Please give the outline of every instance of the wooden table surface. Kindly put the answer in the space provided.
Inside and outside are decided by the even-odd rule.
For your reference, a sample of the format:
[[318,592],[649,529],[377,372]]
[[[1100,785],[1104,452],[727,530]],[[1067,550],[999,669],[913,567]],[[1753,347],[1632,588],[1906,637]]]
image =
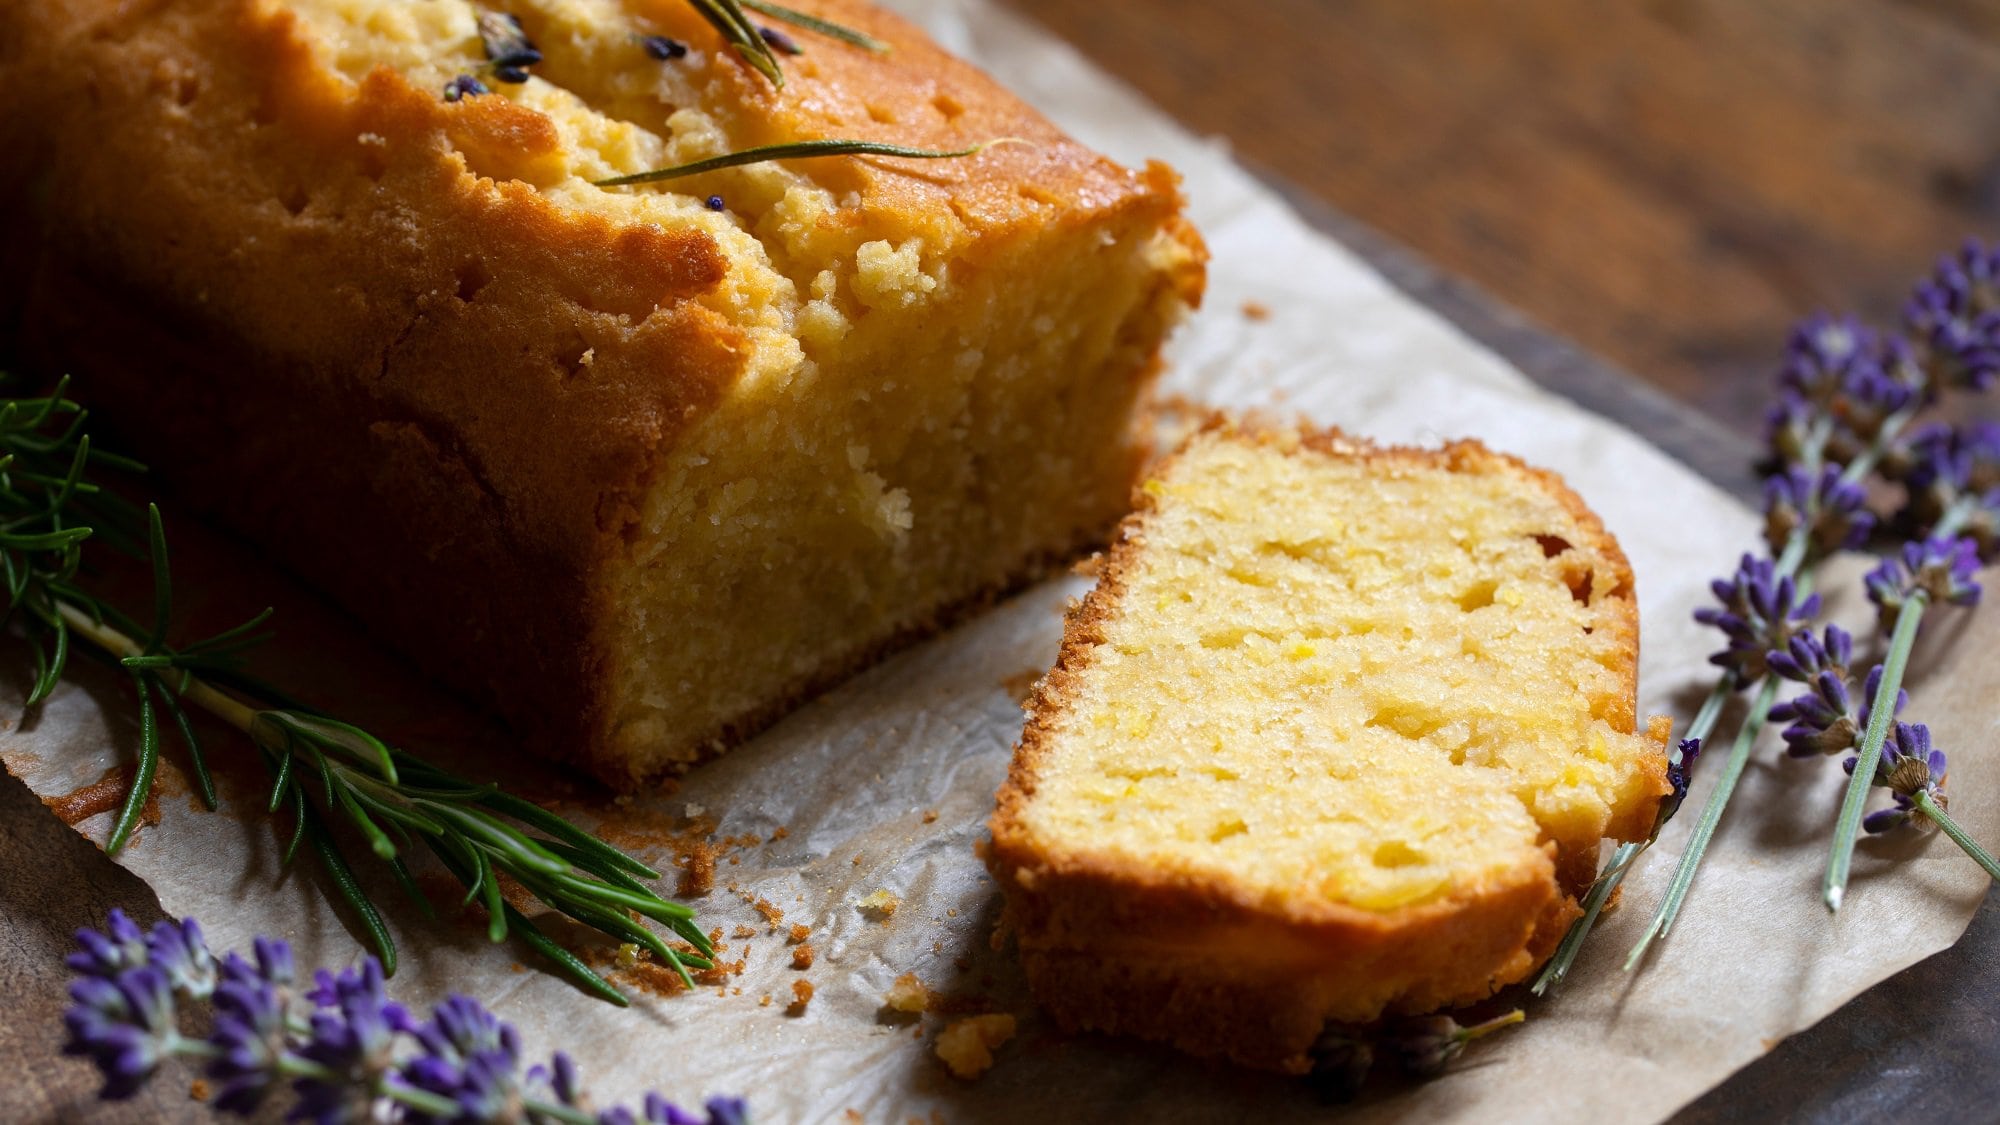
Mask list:
[[1463,0],[1005,0],[1073,43],[1194,129],[1228,137],[1241,158],[1323,200],[1580,345],[1753,437],[1788,323],[1817,307],[1893,319],[1916,276],[1968,234],[2000,234],[2000,4],[1989,0],[1523,0],[1502,4]]
[[[1010,0],[1196,129],[1226,136],[1323,226],[1361,250],[1393,279],[1552,387],[1637,428],[1729,488],[1747,489],[1746,459],[1786,324],[1815,306],[1892,317],[1911,278],[1961,236],[2000,228],[2000,5],[1967,0],[1651,0],[1641,3],[1545,0],[1496,5],[1438,0],[1102,0]],[[1992,1120],[2000,1116],[2000,988],[1989,968],[2000,955],[2000,914],[1991,898],[1965,939],[1789,1041],[1681,1114],[1678,1121]],[[89,1067],[55,1060],[63,952],[70,932],[118,904],[146,921],[161,915],[149,891],[46,813],[18,781],[0,774],[0,987],[11,1011],[0,1023],[0,1064],[21,1080],[0,1080],[0,1108],[8,1120],[150,1121],[191,1118],[184,1070],[121,1108],[95,1104]]]

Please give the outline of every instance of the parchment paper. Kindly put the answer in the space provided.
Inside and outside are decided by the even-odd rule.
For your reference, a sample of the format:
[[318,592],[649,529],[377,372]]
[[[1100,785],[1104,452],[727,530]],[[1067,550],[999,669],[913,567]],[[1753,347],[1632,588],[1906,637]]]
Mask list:
[[[475,923],[439,931],[395,911],[404,954],[393,990],[415,1007],[457,990],[482,997],[521,1029],[528,1051],[572,1050],[599,1096],[618,1098],[655,1086],[680,1099],[744,1092],[762,1121],[877,1120],[1305,1119],[1641,1122],[1659,1119],[1862,990],[1958,938],[1985,890],[1985,877],[1942,837],[1863,844],[1849,903],[1836,921],[1818,905],[1817,880],[1843,776],[1828,762],[1791,763],[1767,746],[1751,769],[1678,929],[1637,977],[1617,967],[1663,885],[1693,816],[1684,816],[1626,885],[1628,907],[1608,917],[1568,987],[1440,1080],[1330,1112],[1297,1082],[1198,1063],[1144,1044],[1062,1035],[1034,1012],[1010,953],[989,949],[998,896],[973,853],[1021,723],[1016,698],[1056,653],[1063,604],[1084,586],[1074,578],[1046,584],[851,681],[664,795],[571,813],[616,827],[714,816],[724,836],[758,836],[718,867],[716,891],[696,903],[744,971],[725,985],[671,997],[639,993],[629,1011],[601,1004],[531,966],[518,945],[486,946]],[[1751,514],[1631,434],[1541,392],[1303,224],[1214,145],[1188,136],[1049,37],[979,0],[899,5],[1084,138],[1127,162],[1161,156],[1180,168],[1214,257],[1207,309],[1176,340],[1167,388],[1208,403],[1275,406],[1383,439],[1421,442],[1468,434],[1562,472],[1618,535],[1637,571],[1644,635],[1641,712],[1692,713],[1711,640],[1688,620],[1709,579],[1755,540]],[[152,884],[168,912],[199,917],[220,949],[264,931],[292,939],[304,964],[350,962],[359,947],[304,874],[281,872],[267,822],[200,813],[168,769],[161,816],[119,860]],[[268,657],[290,684],[347,685],[333,703],[422,747],[453,744],[487,754],[483,724],[430,693],[303,593],[185,527],[179,534],[182,585],[210,589],[199,615],[276,602],[287,633]],[[1952,803],[1978,838],[2000,839],[1991,709],[2000,673],[1942,657],[1996,639],[1989,623],[1935,629],[1918,660],[1912,715],[1928,720],[1953,758]],[[134,751],[132,708],[115,678],[87,673],[57,693],[34,722],[0,736],[6,766],[47,797],[86,786]],[[961,1012],[1010,1012],[1022,1023],[992,1072],[970,1085],[948,1077],[931,1052],[943,1015],[899,1022],[880,1011],[885,989],[911,971]],[[798,972],[790,948],[728,885],[810,926],[817,963]],[[874,918],[856,904],[878,888],[901,897],[893,917]],[[798,978],[818,990],[802,1016],[784,1012]],[[0,714],[18,715],[19,673],[7,677]],[[238,811],[256,804],[245,783],[230,782],[224,796]],[[218,733],[210,754],[227,759],[241,745]],[[101,841],[109,814],[79,825]],[[1249,300],[1271,311],[1261,322],[1240,311]],[[1712,771],[1698,779],[1691,807],[1705,798]]]

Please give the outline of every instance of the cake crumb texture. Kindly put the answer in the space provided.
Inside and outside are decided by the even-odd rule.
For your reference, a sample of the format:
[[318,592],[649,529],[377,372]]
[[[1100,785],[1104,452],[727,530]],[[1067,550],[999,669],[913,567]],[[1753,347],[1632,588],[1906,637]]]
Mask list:
[[1609,534],[1558,479],[1467,441],[1436,451],[1378,448],[1340,436],[1212,420],[1145,480],[1095,591],[1070,613],[1060,663],[1039,688],[994,820],[989,864],[1008,892],[1008,915],[1038,999],[1065,1025],[1141,1034],[1262,1067],[1301,1071],[1320,1026],[1473,1001],[1526,976],[1552,949],[1595,870],[1600,840],[1642,838],[1665,791],[1664,725],[1635,734],[1637,624],[1631,570]]

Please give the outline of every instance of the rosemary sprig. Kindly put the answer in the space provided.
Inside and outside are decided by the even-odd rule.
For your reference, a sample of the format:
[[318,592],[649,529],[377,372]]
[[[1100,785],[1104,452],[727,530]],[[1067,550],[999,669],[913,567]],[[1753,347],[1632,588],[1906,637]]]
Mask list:
[[728,44],[732,45],[748,64],[778,88],[783,88],[785,78],[774,53],[756,26],[744,12],[741,0],[687,0],[700,15],[717,30]]
[[927,150],[886,143],[844,139],[820,139],[758,146],[674,166],[595,181],[594,187],[618,187],[665,181],[727,168],[786,159],[856,155],[869,155],[921,159],[961,158],[975,155],[994,145],[1027,142],[1010,137],[994,139],[958,150]]
[[875,53],[887,53],[892,49],[888,43],[862,32],[807,13],[762,0],[740,0],[742,6],[768,16]]
[[[516,934],[587,991],[615,1003],[626,1003],[617,989],[538,930],[503,898],[503,878],[583,926],[648,949],[692,984],[688,967],[709,968],[712,945],[686,906],[664,899],[638,880],[659,880],[660,874],[532,803],[451,774],[351,724],[307,707],[243,672],[241,655],[262,641],[268,610],[231,629],[177,648],[169,644],[174,602],[164,525],[156,505],[139,511],[96,480],[97,469],[137,470],[138,463],[96,450],[83,428],[87,415],[66,393],[66,381],[47,396],[0,399],[0,569],[10,595],[6,617],[34,646],[36,673],[26,706],[44,701],[66,670],[75,639],[107,658],[130,679],[139,704],[140,742],[135,774],[107,839],[106,852],[115,855],[130,841],[163,753],[162,711],[171,719],[206,807],[216,808],[215,787],[187,707],[199,708],[247,736],[273,779],[265,811],[291,816],[285,861],[306,843],[386,968],[393,973],[397,950],[385,922],[342,851],[334,826],[346,824],[426,915],[433,915],[406,863],[417,844],[432,854],[487,911],[492,941]],[[143,626],[82,586],[84,543],[96,538],[151,561],[153,614]],[[690,954],[671,945],[636,919],[654,920],[698,952]]]

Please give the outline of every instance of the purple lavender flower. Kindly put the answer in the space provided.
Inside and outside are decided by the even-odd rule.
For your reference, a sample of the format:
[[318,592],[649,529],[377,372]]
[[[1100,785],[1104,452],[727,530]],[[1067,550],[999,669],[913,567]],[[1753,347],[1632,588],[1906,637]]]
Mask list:
[[1855,366],[1873,364],[1880,351],[1879,334],[1855,317],[1821,312],[1807,316],[1795,325],[1787,341],[1784,362],[1779,378],[1780,389],[1792,392],[1811,402],[1828,403],[1838,394]]
[[519,1053],[518,1034],[472,998],[454,994],[434,1009],[432,1021],[416,1026],[412,1033],[425,1052],[406,1067],[404,1077],[411,1085],[457,1101],[461,1117],[470,1120],[498,1119],[520,1096]]
[[1930,397],[1932,390],[1928,377],[1902,340],[1882,336],[1853,317],[1816,314],[1798,323],[1787,343],[1786,356],[1779,378],[1779,402],[1767,421],[1771,452],[1766,469],[1775,472],[1806,459],[1808,450],[1817,447],[1826,462],[1845,465],[1873,442],[1890,416]]
[[1525,1013],[1517,1009],[1502,1016],[1469,1026],[1462,1026],[1449,1016],[1437,1015],[1401,1021],[1387,1030],[1382,1045],[1396,1057],[1408,1073],[1421,1076],[1437,1074],[1472,1041],[1523,1020]]
[[69,993],[75,1004],[64,1015],[69,1037],[62,1052],[91,1058],[105,1079],[100,1096],[113,1101],[131,1097],[149,1079],[177,1041],[174,1000],[167,973],[147,964],[120,971],[115,978],[86,977],[73,982]]
[[1828,464],[1816,476],[1799,467],[1793,466],[1766,479],[1766,536],[1773,555],[1782,554],[1791,535],[1802,526],[1808,529],[1808,559],[1819,559],[1840,550],[1861,547],[1876,524],[1874,515],[1867,509],[1867,492],[1859,485],[1845,480],[1840,466]]
[[1689,786],[1692,769],[1702,749],[1701,738],[1682,739],[1678,745],[1680,756],[1679,762],[1670,762],[1667,768],[1667,778],[1673,789],[1669,799],[1676,807],[1685,797]]
[[1802,630],[1792,637],[1786,649],[1767,653],[1767,669],[1786,679],[1803,683],[1811,683],[1823,672],[1831,671],[1842,680],[1846,679],[1852,656],[1852,636],[1837,625],[1829,624],[1818,639],[1808,630]]
[[[739,1097],[718,1096],[709,1098],[703,1105],[708,1117],[708,1125],[749,1125],[750,1117],[746,1099]],[[648,1094],[649,1103],[650,1099],[657,1096]]]
[[[68,962],[74,972],[65,1053],[90,1057],[104,1077],[103,1098],[124,1098],[137,1091],[168,1056],[183,1055],[207,1059],[207,1074],[222,1084],[214,1105],[220,1111],[248,1116],[258,1111],[270,1093],[290,1079],[299,1098],[287,1118],[330,1123],[385,1119],[425,1125],[435,1122],[544,1122],[587,1107],[570,1058],[562,1053],[521,1075],[518,1034],[472,998],[451,996],[421,1025],[386,997],[380,964],[371,958],[337,975],[320,970],[303,998],[317,1007],[304,1030],[291,1018],[296,972],[290,946],[269,938],[255,938],[253,963],[232,952],[215,960],[194,921],[160,923],[147,935],[121,913],[113,910],[106,934],[84,929]],[[600,1115],[601,1121],[623,1125],[748,1125],[744,1101],[713,1097],[702,1115],[687,1113],[656,1094],[647,1094],[640,1117],[621,1106]],[[183,1038],[176,1029],[176,996],[213,1002],[213,1029],[206,1043]]]
[[319,1008],[310,1019],[310,1038],[293,1053],[332,1072],[328,1077],[301,1077],[293,1085],[300,1099],[293,1115],[329,1124],[365,1119],[371,1108],[389,1091],[395,1072],[394,1052],[396,1034],[414,1031],[414,1024],[403,1007],[387,1000],[380,963],[366,956],[358,969],[347,969],[336,975],[320,969],[315,975],[315,986],[306,996]]
[[1374,1043],[1368,1036],[1336,1026],[1330,1026],[1323,1031],[1310,1052],[1313,1061],[1310,1081],[1325,1102],[1338,1103],[1352,1101],[1364,1085],[1375,1059]]
[[1983,423],[1957,428],[1941,424],[1927,426],[1916,432],[1904,449],[1909,468],[1903,479],[1910,499],[1899,519],[1913,537],[1928,535],[1946,513],[1958,509],[1964,534],[1973,539],[1982,559],[1991,559],[2000,547],[2000,426]]
[[1968,240],[1957,255],[1941,258],[1932,276],[1917,286],[1904,310],[1905,328],[1921,343],[1947,383],[1975,390],[1986,390],[2000,371],[2000,247],[1987,248],[1976,240]]
[[1820,600],[1816,594],[1798,600],[1795,582],[1790,577],[1777,578],[1774,563],[1745,553],[1731,579],[1712,582],[1711,589],[1722,606],[1696,609],[1695,620],[1721,629],[1729,640],[1726,648],[1710,657],[1710,662],[1726,669],[1739,689],[1763,677],[1768,651],[1788,649],[1791,637],[1817,614]]
[[74,972],[81,975],[110,979],[125,969],[147,963],[150,956],[143,931],[121,910],[114,908],[109,912],[105,934],[89,928],[79,929],[74,935],[80,950],[67,956],[65,963]]
[[1863,579],[1869,599],[1878,607],[1880,629],[1887,632],[1893,629],[1904,605],[1921,591],[1930,602],[1964,606],[1976,605],[1982,592],[1976,577],[1980,562],[1975,544],[1969,536],[1950,540],[1930,539],[1905,544],[1899,555],[1886,558]]
[[540,63],[544,56],[528,38],[518,18],[512,14],[488,11],[477,15],[477,27],[485,52],[494,70],[495,78],[512,83],[525,82],[528,76],[525,68]]
[[565,1053],[557,1050],[552,1057],[550,1065],[546,1067],[539,1065],[530,1068],[526,1076],[526,1087],[537,1096],[561,1106],[579,1108],[582,1103],[581,1089],[578,1083],[574,1061]]
[[477,78],[468,74],[461,74],[448,81],[443,89],[442,96],[444,101],[454,103],[464,98],[488,94],[490,90]]
[[761,25],[757,30],[761,39],[772,49],[788,55],[800,55],[804,50],[787,34],[777,29]]
[[686,44],[664,35],[649,35],[640,37],[640,43],[649,56],[660,61],[671,61],[685,57],[690,49]]
[[[1926,795],[1941,808],[1948,803],[1942,788],[1948,768],[1947,755],[1933,746],[1928,728],[1924,725],[1898,722],[1879,762],[1874,783],[1890,790],[1894,804],[1870,814],[1863,819],[1862,829],[1872,834],[1884,833],[1913,822],[1929,823],[1918,814],[1918,797]],[[1851,776],[1855,764],[1851,759],[1847,768]]]
[[198,924],[192,918],[182,922],[162,921],[156,924],[145,940],[150,964],[166,973],[173,991],[193,997],[206,997],[216,988],[217,974],[216,963],[204,940]]
[[[1849,691],[1844,667],[1830,664],[1817,670],[1809,682],[1811,690],[1773,707],[1768,716],[1771,720],[1790,723],[1783,732],[1788,754],[1795,757],[1838,754],[1855,747],[1869,722],[1873,700],[1880,686],[1884,668],[1877,664],[1869,673],[1858,710]],[[1893,712],[1899,713],[1908,703],[1907,691],[1898,690]]]
[[215,1015],[210,1043],[219,1052],[209,1065],[208,1075],[220,1083],[215,1105],[225,1111],[250,1116],[282,1080],[279,1064],[289,1049],[286,1015],[295,974],[289,945],[260,936],[255,940],[255,965],[231,951],[221,962],[221,982],[214,994]]
[[1654,836],[1676,814],[1688,792],[1693,768],[1702,750],[1702,739],[1689,737],[1678,742],[1678,761],[1670,758],[1666,770],[1667,779],[1671,787],[1669,795],[1661,801],[1656,814]]

